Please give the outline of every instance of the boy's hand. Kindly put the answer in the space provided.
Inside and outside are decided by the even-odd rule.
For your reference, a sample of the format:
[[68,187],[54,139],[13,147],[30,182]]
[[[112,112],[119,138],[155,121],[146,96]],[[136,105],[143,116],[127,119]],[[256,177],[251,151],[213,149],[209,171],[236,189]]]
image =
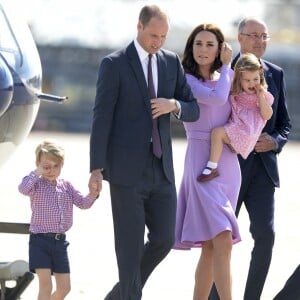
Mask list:
[[44,175],[43,174],[43,167],[39,164],[36,169],[35,172],[38,176]]

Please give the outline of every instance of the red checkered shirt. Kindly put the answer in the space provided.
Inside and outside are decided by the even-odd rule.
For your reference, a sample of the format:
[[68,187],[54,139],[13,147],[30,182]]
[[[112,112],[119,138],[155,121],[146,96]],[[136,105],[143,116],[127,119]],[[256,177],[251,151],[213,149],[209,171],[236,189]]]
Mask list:
[[51,232],[56,233],[64,233],[70,229],[73,223],[73,205],[75,205],[83,210],[91,207],[95,200],[95,198],[90,195],[84,197],[80,192],[75,189],[71,183],[58,177],[56,186],[54,185],[42,177],[37,175],[33,170],[29,175],[25,176],[19,186],[19,190],[22,194],[30,197],[32,213],[30,227],[30,232],[35,233],[47,233]]

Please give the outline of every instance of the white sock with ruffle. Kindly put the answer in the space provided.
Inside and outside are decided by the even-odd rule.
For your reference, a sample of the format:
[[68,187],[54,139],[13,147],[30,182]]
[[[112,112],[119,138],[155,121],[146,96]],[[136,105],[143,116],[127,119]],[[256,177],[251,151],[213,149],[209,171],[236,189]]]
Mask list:
[[205,169],[204,169],[202,173],[205,175],[209,175],[212,171],[211,169],[213,169],[217,168],[218,165],[219,164],[211,161],[208,161],[208,162]]

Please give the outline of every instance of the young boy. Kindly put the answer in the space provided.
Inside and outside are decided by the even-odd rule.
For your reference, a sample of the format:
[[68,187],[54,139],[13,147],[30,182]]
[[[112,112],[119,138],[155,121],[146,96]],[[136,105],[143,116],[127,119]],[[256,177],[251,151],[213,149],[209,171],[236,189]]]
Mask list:
[[[32,213],[30,225],[29,258],[29,262],[30,270],[38,275],[39,287],[38,300],[63,300],[70,291],[70,270],[67,250],[68,244],[65,233],[71,228],[73,221],[73,204],[82,209],[86,209],[92,206],[98,195],[91,189],[88,195],[84,197],[81,193],[74,188],[71,183],[63,179],[59,178],[64,162],[64,149],[52,142],[48,141],[43,141],[36,149],[36,169],[25,176],[19,186],[19,190],[22,194],[30,197],[31,207]],[[56,283],[56,290],[52,294],[52,283],[51,276],[53,273]]]

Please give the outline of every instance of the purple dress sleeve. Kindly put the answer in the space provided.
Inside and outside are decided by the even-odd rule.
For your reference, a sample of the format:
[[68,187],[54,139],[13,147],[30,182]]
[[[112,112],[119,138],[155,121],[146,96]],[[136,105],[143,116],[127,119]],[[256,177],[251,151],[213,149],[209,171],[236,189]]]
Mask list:
[[223,105],[227,102],[233,76],[233,72],[229,65],[223,65],[220,71],[220,75],[219,79],[216,84],[213,88],[205,86],[206,85],[199,84],[199,79],[198,79],[192,75],[186,74],[188,82],[190,85],[194,96],[197,100],[198,104],[199,103],[205,104],[213,106],[219,105]]

